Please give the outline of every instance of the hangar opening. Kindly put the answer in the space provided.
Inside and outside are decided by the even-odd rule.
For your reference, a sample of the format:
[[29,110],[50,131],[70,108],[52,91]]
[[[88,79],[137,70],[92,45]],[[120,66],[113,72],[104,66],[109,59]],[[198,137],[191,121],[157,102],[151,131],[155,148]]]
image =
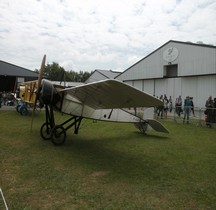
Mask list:
[[37,80],[38,76],[38,73],[15,65],[0,60],[0,92],[6,91],[7,92],[15,92],[17,87],[18,83],[23,82],[34,80]]
[[164,76],[162,77],[167,78],[173,78],[178,76],[178,64],[174,64],[176,65],[168,65],[164,66]]
[[16,77],[14,76],[9,76],[11,77],[5,76],[0,76],[0,85],[1,83],[0,88],[1,93],[3,91],[13,91],[16,87]]

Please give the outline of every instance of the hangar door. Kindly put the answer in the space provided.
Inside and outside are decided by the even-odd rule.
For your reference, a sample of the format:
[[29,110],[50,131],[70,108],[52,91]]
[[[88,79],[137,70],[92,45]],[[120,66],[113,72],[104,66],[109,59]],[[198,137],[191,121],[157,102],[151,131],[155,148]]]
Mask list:
[[16,83],[16,77],[0,76],[0,89],[1,93],[3,91],[14,91],[14,90]]
[[161,97],[159,96],[166,94],[169,99],[170,95],[174,101],[178,96],[182,94],[181,79],[182,78],[169,78],[165,79],[161,79],[155,80],[155,96]]
[[154,95],[155,93],[154,80],[144,80],[143,88],[144,92],[145,92],[151,95]]

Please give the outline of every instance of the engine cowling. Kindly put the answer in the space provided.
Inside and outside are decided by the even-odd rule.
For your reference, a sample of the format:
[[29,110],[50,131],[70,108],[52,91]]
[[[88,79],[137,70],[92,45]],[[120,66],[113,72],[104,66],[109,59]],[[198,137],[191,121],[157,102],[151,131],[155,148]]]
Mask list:
[[49,80],[43,79],[41,85],[40,95],[39,99],[41,104],[51,105],[55,105],[60,99],[60,96],[59,95],[55,89],[53,85]]

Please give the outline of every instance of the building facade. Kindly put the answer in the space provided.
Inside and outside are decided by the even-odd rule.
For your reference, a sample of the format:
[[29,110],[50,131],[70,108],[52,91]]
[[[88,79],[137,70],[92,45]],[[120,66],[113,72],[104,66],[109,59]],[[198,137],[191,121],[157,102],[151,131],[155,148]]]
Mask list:
[[32,71],[15,65],[2,61],[0,61],[0,92],[4,91],[8,91],[15,92],[18,83],[39,79],[38,78],[38,73]]
[[183,42],[170,40],[159,48],[130,67],[120,74],[115,78],[144,91],[152,95],[158,96],[166,94],[168,98],[171,96],[174,102],[177,97],[181,95],[183,99],[187,96],[193,97],[194,105],[196,107],[205,107],[205,102],[210,95],[214,98],[216,98],[216,48],[215,46],[199,43]]
[[89,83],[98,81],[108,79],[112,79],[116,77],[118,75],[119,75],[120,72],[118,72],[110,70],[98,70],[96,69],[85,82],[85,83]]

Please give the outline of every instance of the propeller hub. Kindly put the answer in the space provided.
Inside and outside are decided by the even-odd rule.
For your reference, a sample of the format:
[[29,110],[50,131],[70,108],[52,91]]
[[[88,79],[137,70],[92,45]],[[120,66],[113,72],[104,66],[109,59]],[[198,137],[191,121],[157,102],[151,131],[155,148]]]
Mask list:
[[60,96],[59,95],[55,89],[53,85],[49,80],[43,79],[41,84],[41,88],[39,97],[40,103],[48,105],[54,105],[60,100]]

